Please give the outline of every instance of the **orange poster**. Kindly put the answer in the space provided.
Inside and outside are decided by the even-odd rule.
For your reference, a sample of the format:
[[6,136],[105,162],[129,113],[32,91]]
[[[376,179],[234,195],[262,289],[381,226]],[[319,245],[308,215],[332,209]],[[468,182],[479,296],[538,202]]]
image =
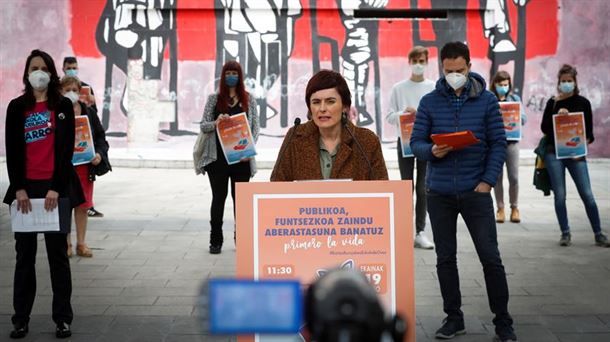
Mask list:
[[410,140],[415,120],[415,114],[410,113],[406,113],[399,116],[400,130],[400,137],[402,152],[402,157],[414,157],[413,153],[410,147]]
[[584,118],[584,113],[580,112],[575,113],[561,114],[553,114],[553,123],[556,155],[557,159],[575,158],[585,156],[587,155],[587,142]]
[[217,126],[217,135],[221,144],[222,149],[228,164],[231,165],[239,162],[245,158],[250,158],[256,155],[255,145],[246,113],[241,113],[232,116],[225,120],[220,121]]
[[520,141],[522,137],[522,129],[521,106],[521,102],[499,102],[500,107],[500,111],[502,115],[507,141]]
[[[298,279],[304,288],[308,286],[329,270],[338,267],[360,270],[375,289],[387,313],[400,313],[411,328],[415,327],[415,304],[413,274],[412,210],[411,181],[379,181],[333,182],[316,181],[312,182],[237,183],[237,278],[256,279]],[[265,336],[240,336],[237,341],[265,341]],[[415,341],[415,329],[409,329],[407,341]]]

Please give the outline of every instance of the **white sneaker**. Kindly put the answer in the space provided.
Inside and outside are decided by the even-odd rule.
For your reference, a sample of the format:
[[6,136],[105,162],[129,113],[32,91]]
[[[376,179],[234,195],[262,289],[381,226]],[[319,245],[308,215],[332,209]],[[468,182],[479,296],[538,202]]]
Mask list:
[[434,244],[422,233],[418,233],[415,237],[415,239],[414,244],[415,248],[428,249],[434,249]]

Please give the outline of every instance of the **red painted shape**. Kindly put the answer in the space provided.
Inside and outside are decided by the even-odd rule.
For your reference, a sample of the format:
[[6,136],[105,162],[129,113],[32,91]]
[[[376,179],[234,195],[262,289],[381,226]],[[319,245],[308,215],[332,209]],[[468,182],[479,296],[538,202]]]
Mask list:
[[70,0],[71,18],[71,37],[70,42],[75,55],[79,57],[89,57],[98,58],[102,56],[97,47],[95,39],[95,33],[97,24],[106,2],[105,0],[92,0],[86,1]]

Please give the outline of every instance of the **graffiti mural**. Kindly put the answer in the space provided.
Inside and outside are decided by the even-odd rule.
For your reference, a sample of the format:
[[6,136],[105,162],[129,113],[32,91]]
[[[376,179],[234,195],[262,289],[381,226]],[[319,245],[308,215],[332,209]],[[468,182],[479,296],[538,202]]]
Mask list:
[[[610,138],[610,114],[604,108],[610,107],[610,71],[605,64],[610,52],[600,41],[605,41],[609,8],[603,0],[589,0],[586,6],[579,6],[576,0],[181,0],[68,0],[57,2],[42,12],[31,0],[11,0],[12,6],[0,13],[4,24],[0,29],[3,46],[0,57],[3,86],[0,90],[0,112],[5,115],[7,100],[20,93],[23,58],[34,48],[47,49],[58,62],[66,56],[78,56],[81,76],[103,97],[103,107],[99,114],[114,147],[123,147],[136,140],[134,134],[148,130],[146,146],[189,151],[192,146],[207,96],[216,90],[221,64],[230,59],[238,60],[244,68],[248,89],[256,99],[261,125],[260,149],[276,149],[296,116],[304,120],[307,110],[304,100],[305,87],[311,75],[322,68],[338,70],[344,75],[351,89],[356,123],[376,132],[384,144],[395,141],[395,129],[382,120],[387,110],[392,85],[408,77],[407,53],[415,45],[424,45],[430,49],[430,65],[424,76],[436,80],[440,73],[439,48],[448,41],[466,41],[471,50],[472,69],[487,78],[498,70],[507,70],[513,77],[514,89],[523,99],[529,119],[524,134],[523,148],[533,148],[540,136],[539,125],[545,102],[556,93],[556,72],[564,62],[578,67],[580,92],[592,101],[597,142]],[[375,16],[381,13],[409,13],[445,13],[441,17]],[[589,150],[592,155],[610,157],[610,148],[594,143]],[[27,28],[33,19],[42,24],[41,38],[29,36]],[[0,154],[4,154],[4,143],[0,141]],[[46,20],[50,12],[56,19]],[[0,140],[5,137],[0,125]]]

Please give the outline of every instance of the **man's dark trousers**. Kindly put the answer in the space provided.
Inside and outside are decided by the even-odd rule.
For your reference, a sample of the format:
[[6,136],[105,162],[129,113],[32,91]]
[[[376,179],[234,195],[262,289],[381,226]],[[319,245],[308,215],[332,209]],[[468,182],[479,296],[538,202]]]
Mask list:
[[512,319],[508,313],[507,306],[509,297],[506,276],[498,248],[496,228],[492,198],[490,193],[469,192],[455,195],[448,195],[440,194],[427,190],[427,197],[428,211],[430,218],[436,247],[437,261],[437,272],[444,304],[444,311],[448,316],[448,320],[463,320],[463,314],[461,310],[461,295],[459,287],[459,279],[456,254],[457,250],[456,232],[457,228],[457,217],[460,213],[469,231],[483,268],[489,304],[492,312],[496,315],[493,321],[495,325],[512,325]]

